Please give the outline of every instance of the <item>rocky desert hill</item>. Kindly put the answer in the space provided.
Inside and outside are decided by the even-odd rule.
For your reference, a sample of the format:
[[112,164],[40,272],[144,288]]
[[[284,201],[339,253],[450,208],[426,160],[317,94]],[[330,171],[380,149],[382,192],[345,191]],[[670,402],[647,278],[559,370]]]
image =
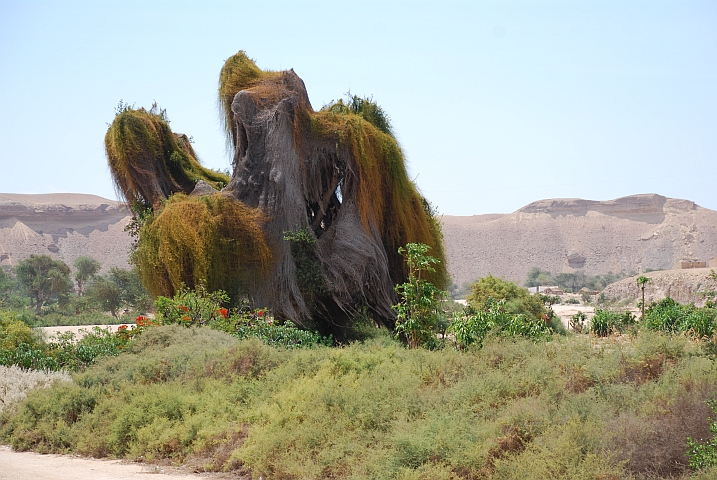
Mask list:
[[[553,273],[582,271],[590,275],[611,272],[643,272],[649,269],[670,269],[683,259],[707,260],[717,256],[717,212],[703,208],[687,200],[671,199],[658,195],[637,195],[604,202],[575,199],[542,200],[530,204],[513,213],[470,216],[442,216],[449,272],[456,283],[472,281],[489,273],[522,283],[531,267],[537,266]],[[103,273],[113,266],[127,268],[131,239],[123,229],[131,217],[120,203],[97,196],[81,194],[0,194],[0,265],[13,265],[32,254],[46,254],[72,265],[76,257],[89,254],[103,265]],[[685,301],[696,301],[695,293],[706,284],[709,269],[695,269],[678,272],[650,272],[656,278],[646,291],[657,299],[667,294]],[[605,292],[620,298],[636,298],[634,280],[626,279]]]
[[129,268],[128,256],[132,238],[123,230],[130,219],[129,213],[120,203],[97,196],[82,194],[10,194],[0,193],[0,265],[15,265],[32,254],[45,254],[71,265],[78,256],[89,255],[102,263],[102,274],[112,267]]
[[443,216],[443,228],[450,272],[454,281],[459,284],[477,279],[490,273],[522,284],[529,270],[535,266],[554,273],[568,273],[581,271],[588,275],[670,269],[684,259],[706,261],[717,256],[717,211],[703,208],[688,200],[673,199],[654,194],[645,194],[625,197],[609,201],[594,201],[578,199],[556,199],[533,202],[513,213],[470,216]]
[[[717,290],[717,281],[712,274],[717,268],[696,268],[684,270],[669,270],[645,273],[644,276],[650,279],[645,288],[645,301],[646,305],[669,296],[678,302],[685,304],[694,303],[698,306],[703,306],[708,299],[700,293]],[[621,299],[640,299],[641,293],[634,276],[614,283],[606,287],[603,292],[608,298]]]

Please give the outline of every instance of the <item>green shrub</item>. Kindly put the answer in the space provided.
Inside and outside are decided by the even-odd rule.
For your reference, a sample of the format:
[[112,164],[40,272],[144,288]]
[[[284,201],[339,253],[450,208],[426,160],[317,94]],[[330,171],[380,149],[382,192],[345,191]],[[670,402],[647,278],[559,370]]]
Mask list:
[[408,243],[405,248],[402,247],[398,249],[399,254],[404,255],[404,259],[408,268],[408,277],[406,282],[395,287],[396,292],[399,298],[399,303],[392,306],[396,311],[396,333],[406,339],[409,348],[416,348],[420,345],[431,347],[435,344],[435,336],[443,313],[440,308],[442,299],[447,297],[447,292],[442,291],[424,278],[435,271],[434,265],[439,264],[440,260],[427,254],[430,246],[419,243]]
[[687,332],[697,337],[710,337],[717,330],[717,309],[707,306],[700,308],[696,307],[692,304],[688,305],[682,305],[669,297],[651,304],[646,310],[645,326],[649,329],[675,333]]
[[452,350],[407,349],[387,336],[338,348],[288,349],[271,347],[256,339],[242,340],[206,327],[189,328],[171,325],[147,329],[117,357],[106,357],[75,376],[75,384],[31,392],[26,401],[0,414],[0,437],[16,448],[175,463],[202,471],[229,471],[252,478],[446,478],[516,479],[521,478],[684,478],[689,475],[686,438],[704,439],[709,434],[705,400],[717,393],[714,361],[700,353],[698,345],[684,338],[653,331],[640,332],[629,342],[600,342],[581,336],[553,336],[545,343],[518,336],[486,335],[481,349]]
[[229,303],[230,298],[224,291],[220,290],[213,292],[208,292],[204,285],[200,285],[193,290],[183,287],[171,298],[159,296],[155,302],[155,306],[157,313],[156,318],[160,323],[169,324],[177,324],[185,326],[196,326],[209,324],[221,317],[226,317],[228,312],[224,305]]
[[603,309],[596,309],[590,324],[590,332],[596,335],[603,337],[615,332],[619,333],[623,333],[635,325],[636,317],[629,311],[619,312]]
[[504,308],[505,300],[496,301],[489,298],[484,309],[465,314],[455,314],[446,332],[454,336],[457,348],[462,350],[473,344],[481,345],[489,333],[506,336],[521,336],[531,338],[539,338],[549,335],[551,331],[550,327],[542,320],[534,320],[522,314],[510,314]]
[[108,356],[118,356],[131,340],[120,332],[116,333],[95,326],[91,331],[87,332],[80,340],[76,339],[75,333],[69,332],[61,333],[46,343],[42,341],[36,341],[28,343],[19,343],[16,347],[0,349],[0,364],[5,366],[16,365],[26,369],[47,370],[61,370],[81,371],[94,363],[99,357]]

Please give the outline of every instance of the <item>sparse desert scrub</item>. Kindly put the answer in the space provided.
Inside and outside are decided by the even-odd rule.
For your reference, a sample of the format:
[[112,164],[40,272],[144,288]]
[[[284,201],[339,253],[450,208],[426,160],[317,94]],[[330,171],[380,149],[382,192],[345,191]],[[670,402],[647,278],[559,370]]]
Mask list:
[[72,382],[70,375],[65,372],[57,372],[23,369],[17,366],[0,366],[0,412],[4,409],[18,402],[26,397],[28,392],[36,388],[43,388],[48,387],[56,381],[61,382]]
[[241,340],[207,328],[165,326],[146,330],[121,357],[108,357],[74,377],[75,382],[31,392],[24,404],[0,416],[3,440],[15,448],[190,464],[201,470],[232,470],[270,478],[417,478],[487,479],[534,478],[687,478],[691,473],[686,455],[688,436],[698,440],[710,437],[706,400],[717,394],[717,367],[695,342],[657,332],[643,332],[621,342],[584,336],[554,336],[539,340],[487,336],[481,349],[441,350],[407,349],[387,335],[339,348],[286,349],[268,346],[255,339]]

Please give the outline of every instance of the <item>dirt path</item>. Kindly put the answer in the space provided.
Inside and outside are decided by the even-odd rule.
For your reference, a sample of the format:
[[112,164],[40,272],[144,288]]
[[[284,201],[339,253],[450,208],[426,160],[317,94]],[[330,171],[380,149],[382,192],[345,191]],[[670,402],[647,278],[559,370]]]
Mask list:
[[0,446],[0,480],[131,480],[142,479],[147,480],[148,476],[162,475],[172,480],[195,480],[203,478],[219,478],[213,475],[184,473],[179,469],[167,469],[150,465],[144,465],[124,462],[119,460],[104,460],[62,455],[45,455],[29,452],[14,452],[7,446]]
[[84,336],[84,335],[80,330],[87,332],[91,331],[95,327],[99,327],[106,330],[110,330],[115,333],[120,325],[82,325],[78,326],[61,326],[45,327],[41,327],[42,331],[45,332],[46,339],[59,333],[72,332],[76,335],[78,339]]

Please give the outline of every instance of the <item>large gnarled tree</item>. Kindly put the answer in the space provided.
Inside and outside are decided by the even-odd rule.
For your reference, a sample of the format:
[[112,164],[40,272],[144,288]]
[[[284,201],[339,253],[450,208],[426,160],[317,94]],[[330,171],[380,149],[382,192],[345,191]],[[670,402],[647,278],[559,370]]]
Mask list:
[[[115,184],[128,201],[153,208],[140,232],[135,258],[146,286],[152,294],[172,295],[184,284],[191,287],[203,281],[210,290],[222,288],[233,295],[244,295],[257,307],[269,306],[277,316],[304,326],[340,334],[358,312],[368,307],[377,322],[392,327],[395,315],[390,306],[396,302],[394,284],[405,282],[407,271],[397,250],[408,243],[426,243],[437,258],[444,259],[440,226],[434,212],[407,175],[404,157],[383,111],[371,100],[352,97],[315,111],[311,105],[303,82],[293,70],[279,72],[263,71],[241,51],[227,60],[220,74],[219,93],[228,140],[233,150],[233,174],[227,183],[200,166],[185,136],[171,133],[161,112],[125,108],[115,119],[106,136],[107,153]],[[447,285],[445,262],[439,264],[429,280],[442,289]]]

